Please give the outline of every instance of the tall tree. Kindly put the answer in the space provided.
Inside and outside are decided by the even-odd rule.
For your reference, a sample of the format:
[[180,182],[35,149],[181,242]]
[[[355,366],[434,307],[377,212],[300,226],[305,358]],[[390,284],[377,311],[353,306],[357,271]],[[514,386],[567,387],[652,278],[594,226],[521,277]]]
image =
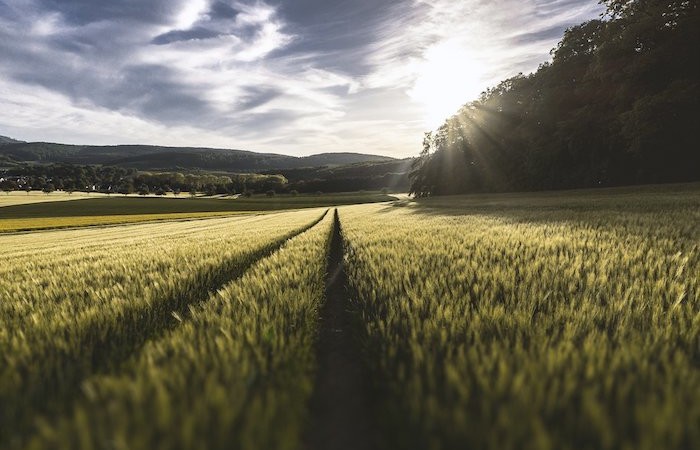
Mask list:
[[515,76],[484,92],[480,98],[465,105],[436,132],[427,135],[424,147],[411,172],[413,193],[424,196],[468,192],[567,188],[657,182],[700,180],[700,151],[695,134],[700,122],[700,59],[696,54],[700,46],[700,25],[697,2],[682,0],[605,0],[606,14],[601,20],[592,20],[568,29],[552,54],[552,61],[544,64],[533,74]]

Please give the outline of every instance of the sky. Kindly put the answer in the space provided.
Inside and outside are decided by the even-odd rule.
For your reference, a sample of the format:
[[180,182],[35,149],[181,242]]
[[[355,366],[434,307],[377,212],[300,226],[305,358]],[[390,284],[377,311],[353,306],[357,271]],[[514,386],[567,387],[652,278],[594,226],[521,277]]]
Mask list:
[[520,72],[529,73],[547,60],[567,27],[598,17],[603,10],[596,0],[81,0],[0,0],[0,134],[23,140],[102,145],[142,144],[231,148],[299,155],[327,152],[362,152],[397,157],[415,156],[420,152],[423,133],[436,128],[461,106],[501,80]]

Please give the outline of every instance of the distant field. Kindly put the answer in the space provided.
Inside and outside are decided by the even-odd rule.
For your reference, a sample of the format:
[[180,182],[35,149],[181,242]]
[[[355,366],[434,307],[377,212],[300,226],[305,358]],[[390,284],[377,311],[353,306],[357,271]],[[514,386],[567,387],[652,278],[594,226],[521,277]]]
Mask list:
[[[30,191],[28,194],[23,191],[13,191],[8,193],[4,192],[0,193],[0,207],[38,203],[57,202],[77,200],[112,198],[159,198],[182,199],[190,199],[189,193],[182,193],[178,196],[175,196],[171,193],[166,196],[159,196],[152,194],[144,196],[134,193],[125,196],[121,194],[107,194],[95,192],[89,193],[76,191],[71,194],[63,191],[55,191],[49,194],[39,191]],[[205,197],[208,198],[232,198],[225,196],[218,196],[216,197]]]
[[550,191],[521,193],[483,194],[444,196],[420,199],[412,205],[428,208],[461,211],[477,210],[482,211],[503,211],[509,213],[556,211],[562,212],[579,210],[584,211],[614,211],[631,208],[641,212],[641,205],[656,210],[668,210],[670,206],[695,205],[700,199],[700,183],[687,183],[683,184],[653,185],[629,187],[560,191]]
[[114,225],[123,224],[164,221],[208,218],[215,217],[223,217],[250,214],[257,214],[246,212],[193,212],[187,213],[145,214],[130,214],[95,216],[80,216],[37,218],[7,219],[0,219],[0,232],[37,231],[37,230]]
[[389,201],[397,199],[388,195],[372,193],[351,193],[345,194],[310,196],[288,196],[237,198],[167,198],[120,196],[93,198],[76,197],[82,201],[66,201],[61,193],[60,201],[42,201],[38,198],[32,203],[10,205],[0,208],[0,232],[19,231],[84,226],[106,225],[157,220],[169,220],[220,216],[254,212],[260,212]]
[[[0,448],[121,448],[139,450],[158,448],[324,449],[341,437],[350,449],[366,449],[697,449],[700,443],[700,184],[562,192],[461,196],[342,206],[336,209],[300,207],[316,202],[358,199],[352,196],[260,199],[101,199],[56,203],[59,213],[94,203],[101,216],[24,217],[18,220],[134,219],[117,208],[161,208],[162,215],[229,214],[233,217],[0,235],[0,438]],[[5,211],[43,211],[40,204],[0,208]],[[248,209],[214,210],[216,205],[242,205]],[[271,211],[275,202],[300,210]],[[196,210],[177,212],[180,204]]]
[[48,195],[39,191],[31,191],[28,195],[26,192],[14,191],[9,193],[4,192],[0,194],[0,207],[27,204],[51,202],[61,201],[80,200],[91,198],[96,198],[107,197],[106,194],[93,193],[89,194],[81,192],[74,192],[73,194],[69,194],[62,192],[55,192]]

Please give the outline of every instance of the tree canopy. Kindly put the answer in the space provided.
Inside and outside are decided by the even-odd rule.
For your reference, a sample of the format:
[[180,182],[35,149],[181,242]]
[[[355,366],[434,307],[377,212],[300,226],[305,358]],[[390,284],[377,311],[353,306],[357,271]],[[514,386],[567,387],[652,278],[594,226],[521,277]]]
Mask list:
[[413,163],[411,192],[419,196],[516,190],[538,190],[633,184],[692,181],[700,179],[700,147],[697,140],[700,98],[700,21],[696,2],[684,0],[605,0],[606,12],[601,19],[589,21],[567,30],[558,46],[552,52],[552,61],[542,64],[534,74],[513,76],[483,93],[479,99],[466,104],[437,130],[426,134],[422,154]]

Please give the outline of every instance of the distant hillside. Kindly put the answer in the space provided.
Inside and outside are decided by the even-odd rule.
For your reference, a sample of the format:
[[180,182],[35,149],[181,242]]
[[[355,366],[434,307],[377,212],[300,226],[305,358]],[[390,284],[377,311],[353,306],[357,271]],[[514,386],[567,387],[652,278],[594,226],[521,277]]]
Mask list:
[[262,171],[261,174],[280,174],[285,176],[290,182],[303,180],[316,179],[361,178],[370,177],[379,177],[389,174],[406,174],[410,169],[412,158],[396,159],[386,161],[375,161],[354,163],[337,166],[320,166],[304,168],[297,168],[285,169],[277,171]]
[[396,159],[382,156],[356,153],[323,153],[300,158],[304,163],[302,167],[336,166],[372,162],[381,162],[396,161]]
[[26,143],[14,141],[8,138],[2,138],[9,140],[0,146],[0,156],[19,162],[54,163],[64,163],[88,165],[109,165],[133,168],[141,170],[160,170],[193,169],[239,172],[255,172],[278,169],[292,169],[323,166],[335,166],[371,162],[387,162],[395,159],[382,156],[352,153],[326,153],[303,157],[238,150],[186,147],[169,147],[138,145],[98,146],[86,146],[49,143]]
[[23,141],[16,140],[5,136],[0,136],[0,145],[15,143],[22,143]]
[[394,192],[405,191],[409,189],[409,173],[413,159],[407,158],[384,161],[362,162],[344,165],[307,168],[295,168],[272,171],[263,171],[262,174],[280,174],[289,180],[290,188],[303,192],[344,192],[360,190],[378,190],[386,188]]

